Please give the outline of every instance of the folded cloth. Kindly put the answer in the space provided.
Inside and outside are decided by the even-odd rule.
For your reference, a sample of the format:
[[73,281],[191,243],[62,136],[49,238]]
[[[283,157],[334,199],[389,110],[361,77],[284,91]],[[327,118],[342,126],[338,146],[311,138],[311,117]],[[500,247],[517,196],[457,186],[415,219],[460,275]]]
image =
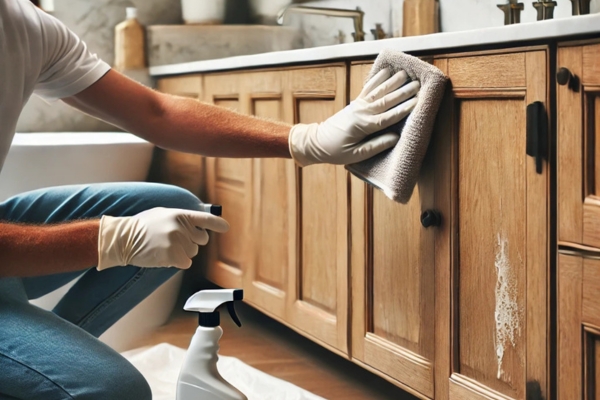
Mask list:
[[397,144],[391,150],[385,151],[367,160],[355,164],[347,165],[346,169],[358,177],[380,189],[392,200],[402,203],[408,203],[417,182],[420,168],[427,149],[434,124],[436,115],[443,97],[447,78],[438,68],[417,58],[392,49],[384,49],[377,58],[370,72],[367,80],[374,76],[377,72],[384,68],[389,68],[393,74],[404,69],[412,80],[419,80],[421,88],[417,96],[417,103],[411,114],[404,120],[385,131],[393,130],[400,134],[400,138]]

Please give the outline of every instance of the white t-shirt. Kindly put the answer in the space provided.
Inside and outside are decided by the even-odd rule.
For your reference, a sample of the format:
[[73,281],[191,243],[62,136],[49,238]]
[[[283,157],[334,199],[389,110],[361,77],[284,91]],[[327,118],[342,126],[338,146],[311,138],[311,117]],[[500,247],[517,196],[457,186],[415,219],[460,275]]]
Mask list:
[[0,0],[0,171],[4,162],[15,132],[17,122],[20,114],[29,97],[34,93],[48,100],[64,98],[77,94],[91,85],[109,71],[110,66],[97,58],[96,54],[91,54],[83,42],[61,22],[37,8],[28,0]]

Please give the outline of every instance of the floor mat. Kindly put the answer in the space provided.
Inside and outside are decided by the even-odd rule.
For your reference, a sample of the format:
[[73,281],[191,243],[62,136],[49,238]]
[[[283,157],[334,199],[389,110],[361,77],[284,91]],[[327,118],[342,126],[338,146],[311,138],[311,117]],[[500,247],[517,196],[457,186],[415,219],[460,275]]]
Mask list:
[[[223,377],[247,396],[249,400],[326,400],[323,398],[315,395],[290,383],[269,375],[252,367],[233,357],[219,356],[217,367]],[[176,385],[180,369],[185,357],[187,350],[165,343],[154,346],[127,351],[121,354],[132,363],[146,378],[152,390],[154,400],[175,400]]]

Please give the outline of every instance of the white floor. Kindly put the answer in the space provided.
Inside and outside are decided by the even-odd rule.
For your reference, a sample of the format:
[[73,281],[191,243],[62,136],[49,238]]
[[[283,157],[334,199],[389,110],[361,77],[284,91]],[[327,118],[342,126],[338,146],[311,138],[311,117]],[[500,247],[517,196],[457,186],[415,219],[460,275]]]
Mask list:
[[[252,367],[233,357],[220,356],[217,366],[222,377],[247,396],[249,400],[324,400],[324,399],[292,384],[264,373]],[[152,390],[154,400],[175,400],[176,386],[180,368],[183,363],[187,350],[165,343],[154,346],[133,350],[122,353],[144,376],[149,383]]]

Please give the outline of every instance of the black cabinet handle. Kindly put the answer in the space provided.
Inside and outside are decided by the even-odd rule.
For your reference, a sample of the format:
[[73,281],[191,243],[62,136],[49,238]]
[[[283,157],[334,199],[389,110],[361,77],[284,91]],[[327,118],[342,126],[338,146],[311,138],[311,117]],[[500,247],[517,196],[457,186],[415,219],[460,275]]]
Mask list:
[[526,154],[534,158],[536,166],[536,172],[540,175],[542,172],[542,161],[546,158],[547,150],[547,143],[548,129],[547,118],[543,102],[537,101],[527,106],[527,127]]
[[422,213],[420,218],[422,226],[426,228],[433,226],[440,226],[441,224],[441,215],[438,211],[434,210],[426,210],[426,211]]

